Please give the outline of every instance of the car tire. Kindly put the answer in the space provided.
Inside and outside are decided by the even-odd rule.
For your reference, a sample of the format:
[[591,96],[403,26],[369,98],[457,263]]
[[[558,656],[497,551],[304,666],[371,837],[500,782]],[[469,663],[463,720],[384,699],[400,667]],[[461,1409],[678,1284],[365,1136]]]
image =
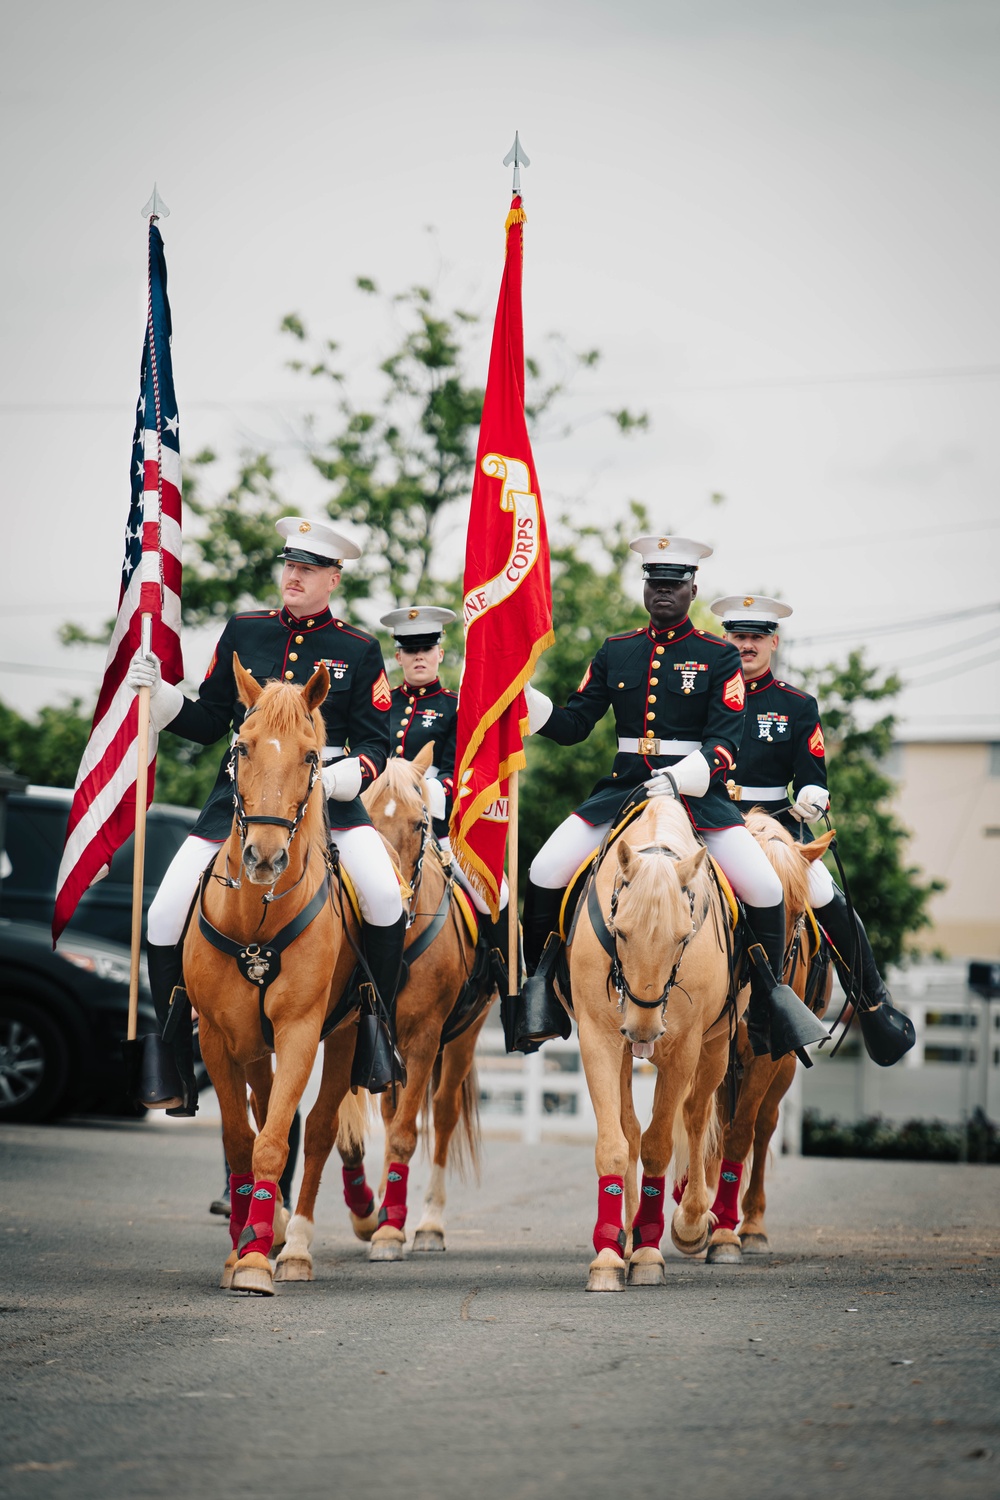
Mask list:
[[67,1096],[70,1067],[70,1039],[55,1017],[28,997],[11,996],[0,999],[0,1123],[42,1121],[57,1113]]

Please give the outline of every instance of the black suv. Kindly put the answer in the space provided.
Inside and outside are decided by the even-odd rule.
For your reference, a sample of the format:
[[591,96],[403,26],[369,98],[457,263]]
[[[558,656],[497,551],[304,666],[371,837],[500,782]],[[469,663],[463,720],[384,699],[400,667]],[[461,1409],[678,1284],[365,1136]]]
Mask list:
[[[115,854],[108,877],[85,894],[53,953],[50,928],[56,881],[72,794],[61,789],[31,788],[8,793],[3,844],[7,855],[0,891],[0,962],[4,978],[0,997],[0,1122],[37,1121],[73,1110],[90,1109],[112,1114],[137,1113],[126,1101],[120,1044],[127,1027],[131,919],[132,839]],[[197,817],[193,810],[154,805],[148,815],[144,899],[145,911],[172,856]],[[140,969],[139,1036],[155,1028],[156,1023],[143,965]],[[13,778],[0,777],[9,786]]]

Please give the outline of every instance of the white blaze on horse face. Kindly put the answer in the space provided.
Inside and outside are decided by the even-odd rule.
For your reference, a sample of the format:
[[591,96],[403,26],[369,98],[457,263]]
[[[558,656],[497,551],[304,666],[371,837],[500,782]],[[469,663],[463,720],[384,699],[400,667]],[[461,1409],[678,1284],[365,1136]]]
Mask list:
[[396,802],[394,798],[391,798],[387,803],[385,807],[385,817],[390,818],[395,814],[396,808]]
[[266,742],[274,749],[276,753],[280,753],[281,749],[281,744],[279,740],[274,737]]

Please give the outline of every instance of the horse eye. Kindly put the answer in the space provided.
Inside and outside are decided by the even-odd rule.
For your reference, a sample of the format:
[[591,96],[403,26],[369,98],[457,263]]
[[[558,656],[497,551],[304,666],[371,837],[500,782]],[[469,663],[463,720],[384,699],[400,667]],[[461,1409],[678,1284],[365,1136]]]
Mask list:
[[242,757],[247,757],[249,752],[246,744],[242,741],[238,741],[236,747],[238,754]]
[[620,942],[627,943],[629,936],[619,929],[615,929],[615,935]]
[[317,750],[309,750],[305,756],[305,764],[316,765],[319,763],[319,756]]

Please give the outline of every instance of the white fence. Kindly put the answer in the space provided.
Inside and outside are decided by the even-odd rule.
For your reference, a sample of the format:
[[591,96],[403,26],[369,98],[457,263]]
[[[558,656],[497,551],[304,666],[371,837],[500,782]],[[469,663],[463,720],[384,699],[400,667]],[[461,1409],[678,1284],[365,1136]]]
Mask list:
[[[960,1123],[978,1106],[994,1119],[1000,1116],[1000,1004],[989,1005],[967,989],[965,964],[924,964],[892,975],[893,1002],[911,1018],[917,1036],[914,1048],[893,1069],[878,1069],[860,1047],[856,1024],[836,1059],[812,1049],[814,1068],[799,1068],[783,1107],[776,1145],[787,1154],[799,1154],[803,1108],[813,1107],[847,1121],[879,1112],[890,1119],[937,1118]],[[594,1139],[595,1123],[575,1032],[568,1041],[551,1041],[533,1056],[506,1055],[499,1026],[489,1023],[481,1035],[477,1055],[483,1124],[492,1131],[514,1134],[531,1145],[551,1137]],[[650,1063],[636,1061],[633,1073],[633,1094],[640,1123],[650,1118],[656,1072]],[[832,1005],[830,1015],[836,1015],[839,1000]]]

